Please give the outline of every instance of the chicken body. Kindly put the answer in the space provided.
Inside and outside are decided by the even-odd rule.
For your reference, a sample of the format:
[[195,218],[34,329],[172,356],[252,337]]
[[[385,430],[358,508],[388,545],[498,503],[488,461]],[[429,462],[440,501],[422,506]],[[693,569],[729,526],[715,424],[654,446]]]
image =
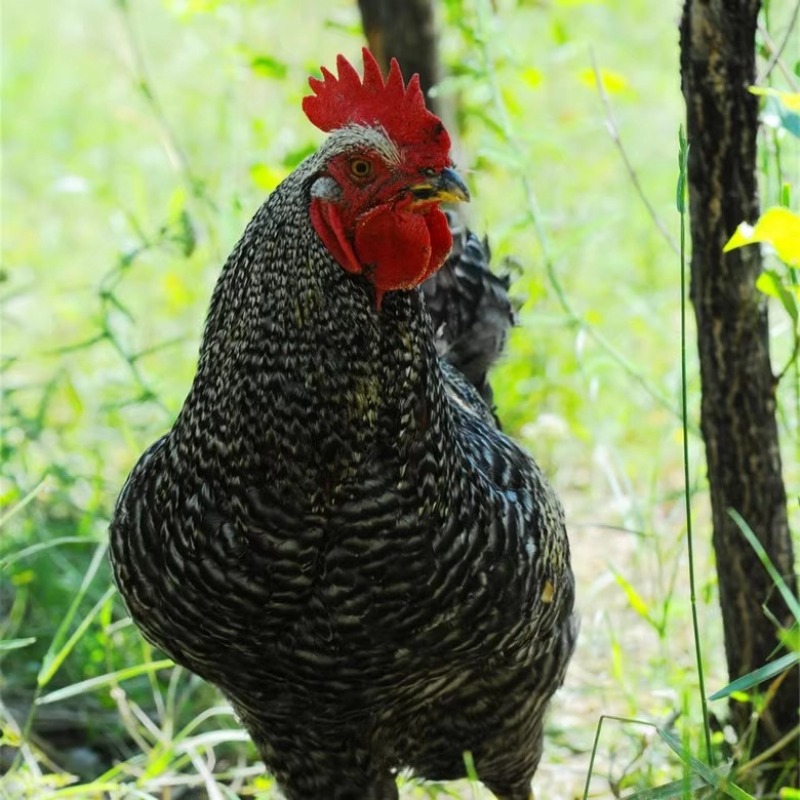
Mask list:
[[111,527],[111,556],[117,583],[134,620],[150,642],[224,691],[289,800],[390,800],[397,796],[394,775],[406,767],[429,779],[464,776],[464,751],[471,751],[479,778],[502,800],[525,800],[542,751],[542,718],[549,698],[561,682],[574,644],[573,581],[561,505],[536,464],[495,426],[490,410],[468,383],[438,356],[420,289],[387,291],[378,310],[369,276],[344,271],[312,226],[309,209],[329,160],[353,147],[352,136],[332,137],[278,187],[257,213],[229,258],[212,297],[196,378],[173,429],[142,456],[120,495]]

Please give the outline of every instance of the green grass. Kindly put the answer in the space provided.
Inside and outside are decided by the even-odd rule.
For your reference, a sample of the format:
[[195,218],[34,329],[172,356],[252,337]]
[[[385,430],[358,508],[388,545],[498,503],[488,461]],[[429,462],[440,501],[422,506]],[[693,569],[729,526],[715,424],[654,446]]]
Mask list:
[[[321,139],[299,110],[309,71],[361,46],[356,3],[273,0],[267,3],[182,0],[123,2],[35,0],[3,7],[2,362],[3,404],[0,624],[2,758],[15,763],[4,787],[14,797],[151,797],[165,798],[185,782],[204,787],[209,797],[274,797],[270,781],[257,769],[255,752],[213,690],[181,669],[168,669],[132,627],[111,585],[103,550],[110,510],[125,476],[143,449],[170,425],[192,380],[205,307],[222,262],[266,192]],[[452,76],[441,89],[457,100],[462,169],[472,189],[471,225],[489,234],[496,260],[516,259],[514,291],[522,306],[508,356],[495,373],[495,391],[504,425],[527,445],[554,480],[567,506],[583,621],[579,651],[551,716],[546,756],[536,782],[542,798],[618,797],[668,784],[684,794],[707,766],[688,586],[683,451],[686,443],[695,538],[696,606],[708,692],[726,685],[701,442],[696,433],[699,385],[690,313],[687,350],[688,435],[681,428],[679,217],[675,205],[677,133],[682,114],[677,64],[679,2],[533,2],[449,0],[442,4],[443,51]],[[798,141],[768,131],[763,140],[764,206],[778,203],[800,176]],[[800,493],[797,372],[790,370],[779,388],[785,473],[790,498]],[[791,353],[790,327],[777,302],[772,311],[775,365],[784,365]],[[648,211],[608,130],[611,113],[623,150],[662,229]],[[601,715],[635,718],[647,724],[606,722],[594,742]],[[800,45],[794,36],[782,59],[792,70]],[[435,790],[410,784],[403,797],[434,795]],[[723,761],[731,748],[719,731],[713,741]],[[783,21],[773,8],[770,29],[780,39]],[[800,508],[791,504],[793,530],[800,530]],[[459,797],[480,791],[461,783]]]

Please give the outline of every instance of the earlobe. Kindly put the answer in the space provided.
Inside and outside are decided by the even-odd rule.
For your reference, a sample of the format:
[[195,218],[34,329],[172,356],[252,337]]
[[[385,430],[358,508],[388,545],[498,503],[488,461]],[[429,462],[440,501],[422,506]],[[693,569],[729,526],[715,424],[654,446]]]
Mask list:
[[322,175],[315,180],[311,187],[310,194],[312,199],[316,198],[330,202],[339,202],[342,197],[342,189],[333,177],[326,175]]

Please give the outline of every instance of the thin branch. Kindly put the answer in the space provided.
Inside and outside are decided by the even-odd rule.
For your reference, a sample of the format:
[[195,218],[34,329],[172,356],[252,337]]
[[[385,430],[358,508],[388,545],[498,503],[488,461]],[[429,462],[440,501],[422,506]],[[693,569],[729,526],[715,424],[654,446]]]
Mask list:
[[770,758],[777,753],[779,753],[795,739],[800,737],[800,725],[799,725],[764,750],[737,770],[737,775],[743,775]]
[[133,81],[152,113],[158,127],[168,158],[177,171],[181,173],[184,181],[193,196],[204,203],[213,213],[218,209],[213,199],[206,191],[204,182],[194,171],[185,150],[182,146],[153,87],[146,61],[138,40],[136,33],[129,0],[115,0],[122,23],[122,28],[130,56],[129,67]]
[[160,128],[166,151],[175,168],[183,172],[189,184],[194,187],[196,183],[186,154],[179,142],[153,89],[144,57],[136,35],[128,0],[117,0],[116,4],[119,10],[123,30],[131,59],[130,67],[134,83],[149,106]]
[[758,76],[757,83],[760,85],[770,74],[776,65],[781,69],[781,71],[796,92],[798,88],[790,71],[784,66],[780,60],[782,54],[796,28],[797,23],[800,16],[800,0],[795,5],[784,36],[779,45],[776,47],[768,32],[761,26],[759,26],[759,31],[764,38],[765,42],[771,51],[770,58],[765,67],[762,75]]
[[800,354],[800,335],[798,335],[798,330],[794,330],[794,342],[792,352],[786,364],[776,377],[775,380],[776,385],[780,383],[792,367],[797,361]]
[[590,52],[592,68],[598,92],[606,114],[606,126],[611,139],[618,150],[630,179],[639,197],[646,208],[652,220],[667,243],[676,255],[679,254],[679,247],[646,195],[640,182],[636,171],[622,143],[617,124],[608,95],[603,84],[601,73],[597,64],[593,48]]
[[786,66],[781,59],[780,56],[794,30],[800,8],[800,0],[798,0],[793,12],[793,16],[787,32],[783,40],[779,46],[775,44],[768,31],[763,26],[759,25],[758,30],[763,39],[766,46],[771,52],[770,60],[765,69],[764,74],[757,79],[756,83],[760,85],[763,81],[776,65],[787,82],[793,91],[800,91],[800,87],[791,71]]

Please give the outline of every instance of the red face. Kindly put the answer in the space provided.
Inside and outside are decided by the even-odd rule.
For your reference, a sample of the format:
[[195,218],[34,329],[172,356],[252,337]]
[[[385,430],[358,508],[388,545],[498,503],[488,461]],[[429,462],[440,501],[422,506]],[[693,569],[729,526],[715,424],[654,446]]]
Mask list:
[[384,292],[400,289],[409,289],[423,282],[442,265],[453,244],[445,215],[438,206],[442,202],[465,201],[469,199],[468,191],[456,173],[450,168],[421,168],[389,164],[380,153],[365,151],[356,153],[342,153],[331,158],[323,176],[339,186],[335,196],[314,196],[311,205],[311,219],[316,231],[331,254],[347,272],[365,275],[375,287],[376,305],[379,309]]

